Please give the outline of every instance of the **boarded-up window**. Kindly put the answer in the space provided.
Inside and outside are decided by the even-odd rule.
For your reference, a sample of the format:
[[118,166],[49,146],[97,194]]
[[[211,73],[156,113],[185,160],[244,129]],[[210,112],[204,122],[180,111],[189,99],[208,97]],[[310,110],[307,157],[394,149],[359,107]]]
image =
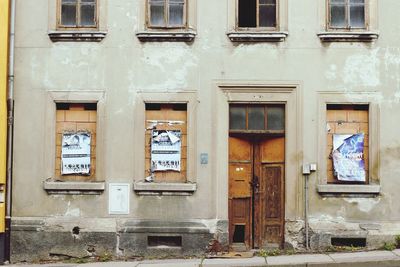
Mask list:
[[238,0],[238,27],[245,28],[276,28],[277,24],[277,0]]
[[[93,103],[86,104],[68,103],[56,103],[56,148],[55,171],[55,178],[66,181],[90,181],[94,180],[96,167],[95,165],[96,161],[96,132],[97,110],[97,105]],[[65,153],[63,155],[63,147],[69,135],[75,135],[78,137],[85,137],[90,146],[90,161],[89,165],[78,158],[75,162],[79,170],[75,169],[76,173],[62,174],[64,173],[68,173],[68,171],[63,170],[63,159],[66,159],[72,155]],[[89,167],[89,172],[82,171],[82,169],[86,170]],[[78,156],[84,157],[85,155],[76,155]]]
[[97,6],[97,0],[59,0],[59,16],[58,20],[59,27],[80,28],[92,28],[97,26],[96,14]]
[[346,29],[357,28],[365,28],[366,22],[366,7],[365,0],[328,0],[329,4],[329,24],[330,28]]
[[[368,183],[369,171],[369,105],[344,105],[328,104],[327,107],[327,150],[326,158],[327,162],[327,183]],[[365,173],[365,181],[363,182],[341,180],[336,172],[334,167],[333,152],[335,137],[337,141],[341,137],[356,136],[357,134],[362,136],[363,146],[363,152],[359,159],[364,162],[358,166],[363,166]]]
[[148,23],[150,27],[162,27],[175,28],[173,27],[181,28],[185,26],[186,22],[186,0],[148,0]]
[[[151,177],[156,182],[186,182],[187,170],[187,107],[186,103],[172,104],[146,103],[146,139],[145,144],[146,160],[145,173],[146,177]],[[165,147],[159,146],[163,141],[165,137]],[[160,152],[160,147],[165,150]]]

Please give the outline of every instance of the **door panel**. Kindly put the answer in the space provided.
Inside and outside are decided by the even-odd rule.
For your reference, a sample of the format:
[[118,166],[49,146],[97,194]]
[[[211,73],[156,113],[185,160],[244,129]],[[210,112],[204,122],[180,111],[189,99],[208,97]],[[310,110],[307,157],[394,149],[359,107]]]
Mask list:
[[261,211],[261,230],[260,237],[262,238],[261,245],[263,247],[281,247],[283,243],[284,221],[284,164],[263,164],[262,169],[262,175],[260,181],[260,191],[266,192],[261,197],[260,209]]
[[284,144],[285,142],[285,138],[283,137],[279,137],[277,138],[270,138],[262,141],[261,144],[261,162],[264,163],[283,163],[285,160],[285,148]]
[[244,245],[247,249],[251,248],[252,233],[251,229],[252,225],[251,218],[252,198],[251,183],[253,171],[253,148],[251,143],[247,140],[231,137],[229,139],[229,234],[230,244],[237,243]]

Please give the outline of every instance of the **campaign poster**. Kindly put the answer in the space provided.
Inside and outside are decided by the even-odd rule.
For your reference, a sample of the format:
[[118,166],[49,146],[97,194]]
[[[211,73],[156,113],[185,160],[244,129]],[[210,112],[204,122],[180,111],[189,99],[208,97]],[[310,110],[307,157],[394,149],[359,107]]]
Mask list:
[[61,175],[72,175],[77,174],[90,175],[90,160],[91,152],[90,154],[91,142],[91,137],[90,133],[64,133],[62,137],[61,160]]
[[364,136],[363,132],[358,134],[333,134],[333,150],[332,155],[334,170],[334,174],[339,181],[360,182],[365,182],[366,180],[365,164],[364,159]]
[[181,130],[152,130],[151,149],[151,163],[152,171],[181,171]]

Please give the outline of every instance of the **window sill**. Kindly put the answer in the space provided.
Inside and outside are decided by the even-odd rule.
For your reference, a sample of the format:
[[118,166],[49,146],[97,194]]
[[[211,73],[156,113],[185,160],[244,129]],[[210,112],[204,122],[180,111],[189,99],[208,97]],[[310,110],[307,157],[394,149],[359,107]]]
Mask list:
[[49,181],[44,181],[43,186],[44,190],[46,190],[48,194],[55,195],[53,194],[64,195],[99,195],[103,193],[105,189],[105,182],[71,182]]
[[197,189],[197,183],[158,183],[138,182],[133,183],[133,189],[137,195],[143,195],[185,195],[183,196],[192,195]]
[[353,31],[347,32],[339,31],[341,32],[321,32],[316,35],[320,38],[321,42],[371,42],[378,38],[379,34],[376,32],[357,32]]
[[236,32],[231,32],[227,33],[228,38],[233,42],[281,42],[285,41],[286,37],[288,36],[288,32],[253,32],[245,31],[241,32],[235,31]]
[[52,42],[101,42],[105,37],[107,33],[108,32],[102,31],[80,31],[76,30],[78,31],[49,31],[48,35]]
[[331,195],[336,196],[341,195],[352,196],[350,195],[359,196],[363,196],[370,195],[374,196],[380,194],[381,187],[378,185],[349,185],[333,184],[335,185],[330,184],[326,184],[324,185],[318,185],[317,190],[319,194],[324,195]]
[[196,36],[196,32],[192,31],[181,31],[177,32],[165,31],[156,31],[158,32],[152,31],[143,31],[145,32],[140,32],[136,33],[137,38],[142,42],[193,42],[193,41]]

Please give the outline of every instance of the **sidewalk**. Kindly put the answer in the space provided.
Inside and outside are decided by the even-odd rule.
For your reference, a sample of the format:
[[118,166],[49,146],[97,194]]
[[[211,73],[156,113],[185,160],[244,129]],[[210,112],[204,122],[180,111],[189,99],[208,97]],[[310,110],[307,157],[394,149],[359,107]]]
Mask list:
[[217,267],[233,267],[250,266],[257,267],[261,266],[298,267],[335,267],[339,266],[344,267],[400,267],[400,249],[392,251],[375,251],[365,252],[343,253],[319,254],[309,254],[293,255],[275,256],[267,257],[267,259],[260,257],[233,259],[192,259],[188,260],[180,259],[156,260],[147,260],[135,262],[110,262],[98,263],[76,264],[57,263],[38,265],[23,264],[13,265],[7,265],[11,267],[37,266],[44,267],[130,267]]

